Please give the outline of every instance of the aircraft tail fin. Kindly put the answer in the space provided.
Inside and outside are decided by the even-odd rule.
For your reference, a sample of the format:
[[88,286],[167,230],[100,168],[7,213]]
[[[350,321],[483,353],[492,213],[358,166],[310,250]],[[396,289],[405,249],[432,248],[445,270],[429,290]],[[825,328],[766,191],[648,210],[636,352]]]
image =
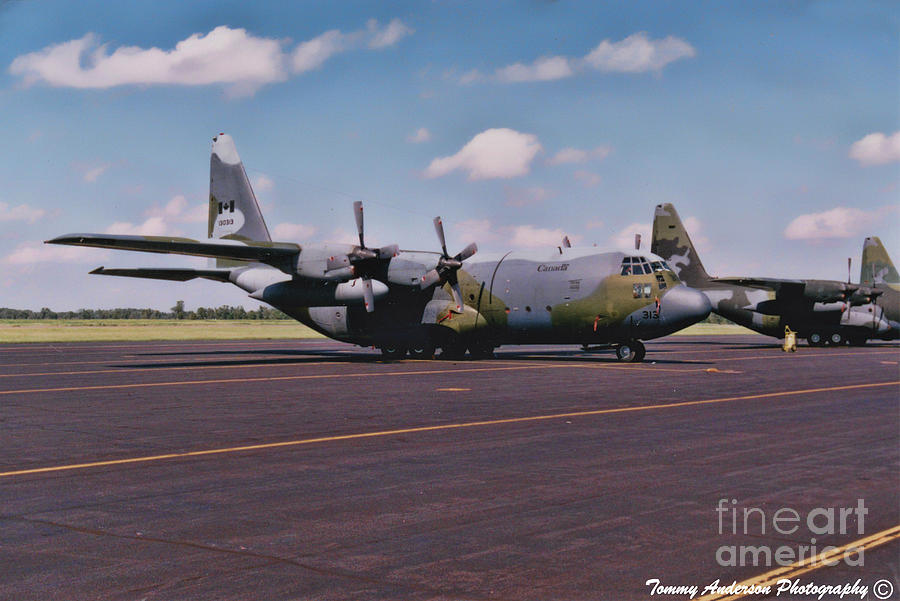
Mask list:
[[895,284],[900,283],[900,277],[880,239],[874,236],[865,238],[863,247],[860,280],[862,286],[873,286],[880,283]]
[[210,166],[210,185],[208,237],[260,242],[269,242],[271,238],[249,181],[233,140],[229,135],[223,133],[213,138]]
[[710,279],[677,212],[671,203],[656,205],[654,219],[651,246],[651,252],[665,259],[678,274],[681,280],[689,286],[696,287],[702,285]]
[[[213,139],[210,163],[210,184],[208,222],[208,237],[212,238],[259,242],[271,242],[271,237],[259,208],[258,203],[233,140],[229,135],[221,133]],[[216,259],[215,266],[220,268],[239,266],[241,262],[225,259]]]

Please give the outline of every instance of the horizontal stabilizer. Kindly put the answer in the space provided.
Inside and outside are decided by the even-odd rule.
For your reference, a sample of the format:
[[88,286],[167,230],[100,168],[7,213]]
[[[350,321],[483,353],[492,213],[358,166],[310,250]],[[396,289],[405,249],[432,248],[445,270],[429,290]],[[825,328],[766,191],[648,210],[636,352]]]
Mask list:
[[225,269],[201,270],[195,269],[161,268],[106,269],[102,266],[90,272],[89,274],[100,275],[130,277],[174,281],[187,281],[198,278],[224,282],[228,282],[231,270]]
[[198,241],[193,239],[173,237],[87,234],[67,234],[47,241],[45,243],[159,253],[164,253],[261,262],[289,271],[291,261],[300,251],[300,246],[294,243],[241,241],[233,240]]

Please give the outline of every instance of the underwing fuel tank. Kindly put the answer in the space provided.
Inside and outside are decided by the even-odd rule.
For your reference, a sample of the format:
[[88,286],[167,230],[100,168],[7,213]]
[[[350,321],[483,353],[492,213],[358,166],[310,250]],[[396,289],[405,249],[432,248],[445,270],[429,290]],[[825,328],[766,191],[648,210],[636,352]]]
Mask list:
[[[357,278],[346,282],[337,283],[323,280],[319,286],[313,286],[307,281],[289,281],[274,283],[251,293],[250,297],[270,304],[274,306],[287,308],[300,307],[314,307],[344,305],[365,305],[364,290],[361,280]],[[388,295],[388,287],[383,282],[372,279],[372,291],[376,301]]]

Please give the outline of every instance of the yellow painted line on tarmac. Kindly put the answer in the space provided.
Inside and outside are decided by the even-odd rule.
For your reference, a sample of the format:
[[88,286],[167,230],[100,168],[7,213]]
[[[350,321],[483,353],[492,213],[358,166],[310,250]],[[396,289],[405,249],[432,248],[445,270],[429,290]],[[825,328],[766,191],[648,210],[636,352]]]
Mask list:
[[[833,565],[843,557],[846,552],[853,553],[854,548],[868,550],[891,542],[900,539],[900,524],[836,548],[832,548],[787,566],[781,567],[738,583],[731,589],[745,591],[751,587],[763,588],[767,586],[773,587],[782,579],[793,579],[808,572]],[[740,599],[748,596],[759,597],[749,592],[743,592],[735,594],[727,592],[720,594],[714,593],[700,597],[695,601],[730,601]]]
[[564,413],[498,419],[415,427],[268,443],[139,457],[0,472],[0,478],[110,466],[144,463],[171,459],[218,455],[282,448],[321,443],[387,437],[406,434],[474,428],[603,415],[641,412],[654,410],[725,403],[737,401],[784,397],[829,392],[866,389],[900,385],[899,381],[894,381],[775,392],[741,396],[650,405],[570,412]]
[[[285,338],[281,339],[263,342],[255,342],[251,339],[246,339],[246,344],[242,340],[202,341],[183,341],[189,344],[178,344],[179,341],[144,341],[133,344],[103,345],[95,345],[64,342],[39,346],[32,346],[28,343],[0,347],[0,354],[9,352],[48,351],[63,352],[71,350],[87,351],[102,350],[126,350],[131,349],[148,350],[172,347],[193,349],[210,347],[219,348],[225,348],[238,346],[242,348],[253,347],[281,346],[302,343],[306,340],[313,342],[328,342],[325,338],[302,339],[298,338]],[[161,342],[169,342],[165,344],[157,344]]]
[[[152,359],[140,358],[134,355],[123,355],[119,358],[114,358],[102,360],[90,361],[50,361],[34,363],[4,363],[0,364],[0,368],[5,367],[36,367],[52,365],[108,365],[112,363],[122,364],[125,368],[135,361],[137,365],[157,363],[164,363],[176,361],[177,357],[171,357],[159,359]],[[260,359],[266,357],[273,357],[284,356],[284,354],[278,351],[274,351],[270,354],[264,355],[257,354],[235,355],[229,355],[226,360],[253,359]],[[205,357],[197,360],[198,366],[202,361],[206,361],[217,358],[213,357]],[[318,356],[312,354],[308,356]]]
[[455,388],[449,387],[451,388],[437,388],[436,391],[457,392],[467,391],[471,391],[471,388]]
[[69,371],[34,373],[10,374],[0,374],[0,378],[25,377],[36,377],[95,374],[124,373],[140,372],[144,371],[159,372],[185,370],[226,369],[272,367],[302,365],[325,365],[343,363],[336,361],[285,361],[280,363],[268,364],[263,362],[257,363],[247,363],[231,365],[205,365],[201,364],[186,366],[158,367],[124,368],[96,370]]
[[331,379],[367,377],[424,375],[519,370],[561,368],[567,365],[519,365],[511,367],[499,367],[467,368],[436,370],[417,370],[386,372],[366,372],[327,374],[316,374],[284,376],[197,380],[100,385],[62,387],[0,391],[0,395],[59,392],[69,392],[93,390],[104,390],[138,388],[219,384],[288,381],[322,379]]

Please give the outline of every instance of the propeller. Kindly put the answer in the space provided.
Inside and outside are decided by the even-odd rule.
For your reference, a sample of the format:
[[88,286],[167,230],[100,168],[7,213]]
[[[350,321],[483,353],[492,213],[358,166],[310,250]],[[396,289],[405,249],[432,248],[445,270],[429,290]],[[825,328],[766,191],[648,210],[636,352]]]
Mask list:
[[564,236],[564,237],[562,241],[562,246],[565,248],[570,248],[572,247],[571,242],[568,236]]
[[353,206],[359,241],[359,245],[345,255],[331,256],[326,261],[326,273],[335,271],[344,270],[353,277],[360,277],[362,281],[366,312],[374,312],[374,295],[371,281],[373,274],[380,272],[384,262],[389,261],[400,254],[399,246],[395,244],[376,248],[370,248],[365,245],[364,236],[364,229],[363,206],[361,201],[354,201]]
[[641,240],[641,234],[637,233],[635,235],[634,242],[635,250],[640,250]]
[[442,254],[435,268],[424,275],[420,283],[421,288],[425,289],[439,282],[445,282],[450,284],[451,289],[457,312],[462,311],[463,302],[458,282],[457,271],[462,267],[462,263],[477,252],[477,245],[472,242],[452,258],[448,252],[441,217],[439,216],[434,219],[435,230],[442,249]]

